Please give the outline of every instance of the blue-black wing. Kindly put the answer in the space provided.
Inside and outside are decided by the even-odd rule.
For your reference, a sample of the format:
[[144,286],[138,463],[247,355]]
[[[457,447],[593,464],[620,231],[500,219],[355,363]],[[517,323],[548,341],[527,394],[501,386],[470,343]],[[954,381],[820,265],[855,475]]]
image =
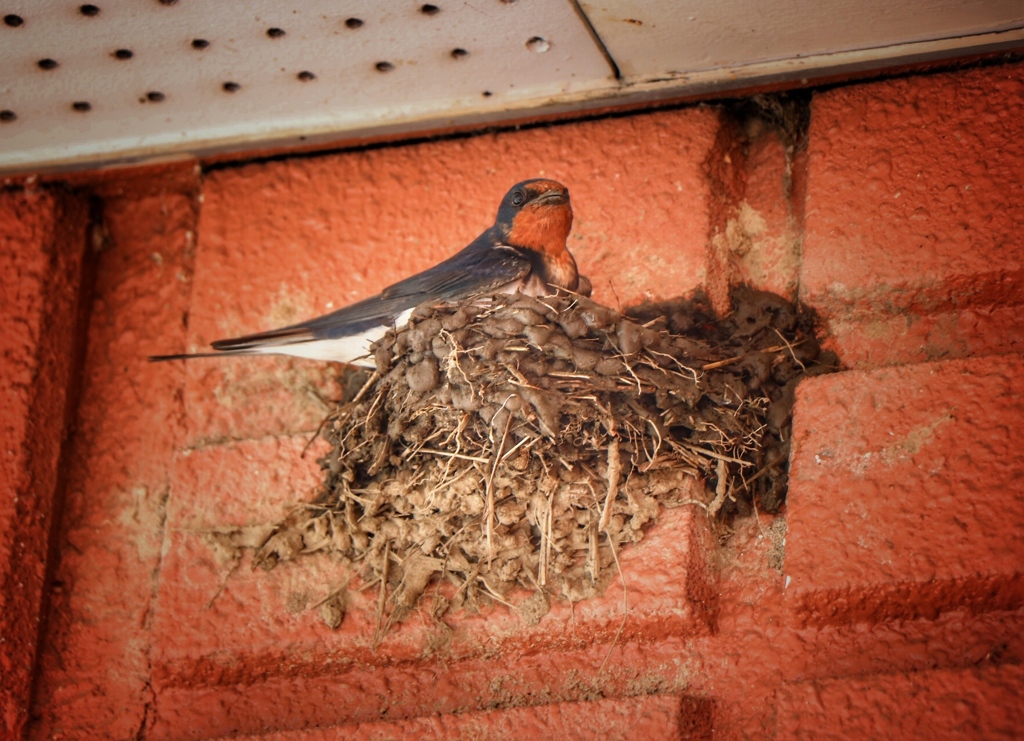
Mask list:
[[516,249],[498,244],[489,230],[461,251],[430,269],[396,283],[377,295],[317,318],[283,328],[240,337],[215,341],[211,344],[217,351],[244,351],[258,346],[284,345],[315,340],[336,339],[361,333],[373,327],[391,325],[397,316],[429,300],[456,301],[473,295],[489,292],[526,277],[531,269],[530,261]]

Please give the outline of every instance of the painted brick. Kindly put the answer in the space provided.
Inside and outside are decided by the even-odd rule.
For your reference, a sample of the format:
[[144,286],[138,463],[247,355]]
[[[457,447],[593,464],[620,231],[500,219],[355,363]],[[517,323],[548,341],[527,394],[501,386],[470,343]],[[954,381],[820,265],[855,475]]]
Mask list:
[[[710,242],[709,274],[704,285],[714,304],[725,314],[730,310],[729,297],[730,286],[742,283],[792,298],[796,297],[800,265],[800,235],[792,207],[792,153],[788,151],[779,133],[755,119],[748,124],[743,147],[737,146],[727,153],[730,160],[736,159],[739,172],[734,174],[732,187],[722,184],[717,188],[724,202],[718,204],[718,223]],[[723,170],[733,166],[732,162],[720,165]],[[729,179],[727,170],[718,179]]]
[[713,703],[674,695],[655,695],[525,707],[452,715],[438,715],[401,721],[379,721],[352,726],[296,732],[283,732],[247,737],[251,741],[293,741],[337,738],[340,732],[353,741],[380,741],[402,738],[430,738],[464,740],[487,738],[499,741],[529,738],[608,739],[679,739],[681,729],[687,731],[683,738],[692,739],[711,738]]
[[844,738],[883,739],[1018,739],[1024,724],[1024,704],[1020,701],[1024,688],[1024,668],[1013,665],[960,670],[934,670],[915,673],[826,680],[789,685],[782,689],[779,704],[778,737],[796,739]]
[[[571,184],[577,205],[577,256],[589,251],[606,299],[664,298],[692,291],[701,281],[707,226],[702,164],[719,125],[714,112],[697,110],[543,130],[223,170],[206,183],[196,280],[192,279],[194,204],[173,177],[168,192],[109,182],[105,187],[113,247],[100,257],[77,437],[68,470],[71,480],[60,564],[36,707],[38,736],[128,735],[152,726],[156,735],[204,725],[213,733],[222,719],[198,698],[222,704],[229,674],[253,685],[247,697],[302,696],[281,668],[281,645],[307,646],[315,676],[318,657],[365,658],[366,646],[325,630],[309,612],[294,616],[294,585],[323,584],[321,571],[295,579],[287,567],[248,580],[228,579],[225,595],[216,592],[225,571],[207,572],[210,549],[192,529],[198,524],[218,524],[216,499],[179,498],[193,461],[223,459],[224,441],[251,438],[269,450],[263,470],[287,471],[298,454],[287,433],[314,428],[323,411],[309,396],[333,392],[333,371],[309,364],[263,359],[242,363],[146,366],[143,356],[185,347],[185,325],[194,341],[300,318],[356,298],[442,257],[474,236],[492,217],[496,200],[515,179],[540,174],[559,176]],[[645,551],[661,573],[631,586],[631,619],[619,636],[621,607],[618,597],[548,617],[562,627],[553,633],[525,633],[509,618],[469,620],[453,654],[479,683],[492,665],[482,655],[501,649],[531,656],[548,649],[570,652],[599,643],[581,662],[593,672],[613,639],[629,645],[676,632],[708,631],[707,576],[695,539],[707,536],[687,513],[681,539]],[[409,712],[432,712],[423,697],[458,705],[470,686],[440,691],[433,665],[423,694],[395,703]],[[272,593],[257,624],[231,623],[244,610],[230,600],[256,582]],[[658,656],[650,686],[681,688],[679,663]],[[391,645],[403,659],[417,656],[428,632],[421,625]],[[579,128],[623,156],[582,160]],[[516,692],[523,697],[547,690],[547,662],[537,655],[534,678]],[[244,459],[222,468],[218,482],[229,490],[246,482]],[[235,515],[254,509],[241,488],[226,499]],[[247,714],[245,698],[235,705],[250,726],[267,718],[268,706]],[[217,646],[204,634],[196,651],[194,625],[222,631]],[[377,664],[396,663],[384,650],[362,673],[378,677]],[[652,249],[618,250],[622,234]],[[493,159],[510,165],[480,174],[479,161]],[[560,669],[567,684],[580,668],[569,660]],[[694,553],[693,576],[680,579],[677,573]],[[218,664],[238,652],[238,667],[225,672]],[[571,617],[596,633],[592,636],[571,629]],[[280,515],[279,501],[264,489],[275,508],[263,521]],[[694,215],[683,224],[674,223],[680,210]],[[494,693],[485,693],[473,708],[485,707]],[[189,722],[166,721],[180,710]],[[570,159],[584,170],[570,178]],[[654,195],[648,202],[634,196],[645,189]],[[583,689],[554,698],[580,699]],[[346,247],[324,253],[324,242]],[[184,412],[175,390],[184,386]],[[614,692],[628,693],[625,677]]]
[[182,436],[180,389],[184,379],[182,369],[146,363],[146,354],[157,351],[158,338],[182,334],[195,224],[195,196],[170,190],[164,181],[135,184],[127,195],[106,200],[104,217],[110,240],[99,256],[75,434],[68,459],[66,500],[59,540],[60,559],[57,565],[33,711],[38,720],[32,730],[37,738],[125,738],[135,736],[145,726],[150,698],[148,630],[154,608],[155,580],[159,567],[172,455]]
[[[298,158],[214,171],[205,181],[188,348],[199,349],[215,339],[300,321],[363,298],[456,252],[491,224],[501,197],[515,181],[542,175],[562,180],[571,190],[576,217],[570,246],[582,270],[592,278],[596,299],[623,307],[645,299],[661,300],[692,293],[704,281],[708,228],[708,191],[702,164],[715,142],[719,118],[711,109],[693,109],[310,158]],[[281,359],[242,359],[190,362],[186,393],[191,444],[315,429],[323,412],[310,397],[315,394],[336,395],[328,372],[318,365]]]
[[51,528],[60,476],[58,468],[72,396],[68,391],[76,363],[76,336],[83,255],[87,240],[88,205],[81,199],[43,192],[0,192],[0,314],[5,328],[0,333],[0,564],[0,708],[0,735],[18,737],[28,717],[29,691],[35,661]]
[[[386,671],[363,668],[328,676],[307,676],[298,671],[253,685],[240,684],[206,685],[197,682],[191,687],[163,687],[155,700],[156,723],[150,737],[160,739],[192,735],[200,737],[265,733],[274,730],[304,733],[320,728],[384,720],[404,722],[437,714],[453,715],[562,702],[581,702],[584,709],[594,698],[632,696],[642,693],[679,693],[685,690],[693,666],[679,657],[683,642],[670,639],[656,643],[618,645],[607,662],[609,646],[597,646],[579,651],[528,654],[453,662],[423,661],[402,664]],[[687,724],[699,730],[710,709],[698,701],[686,713]]]
[[[707,565],[708,533],[705,520],[691,509],[668,510],[640,544],[622,551],[620,559],[627,586],[628,619],[623,624],[623,589],[616,579],[603,596],[574,605],[556,601],[537,625],[530,626],[502,605],[453,615],[446,620],[454,631],[442,649],[430,648],[441,634],[424,612],[414,615],[373,651],[375,592],[351,593],[344,622],[334,631],[323,623],[314,605],[348,581],[348,572],[326,557],[286,563],[269,572],[252,572],[247,555],[242,561],[212,542],[211,532],[236,527],[260,528],[280,518],[291,503],[307,501],[319,475],[312,457],[300,459],[305,437],[252,440],[183,451],[178,457],[167,515],[167,535],[152,633],[155,738],[175,738],[186,729],[213,735],[328,723],[358,722],[379,718],[382,712],[398,717],[482,709],[494,703],[521,704],[525,699],[549,696],[559,685],[569,688],[548,700],[579,699],[572,682],[584,691],[614,644],[615,655],[638,644],[709,633],[715,595]],[[679,687],[681,666],[656,650],[644,659],[646,688]],[[607,693],[624,693],[628,682],[637,683],[635,660],[630,660],[622,681],[594,676]]]
[[[1019,64],[840,88],[816,97],[807,175],[787,171],[780,141],[761,136],[746,153],[743,190],[722,207],[707,169],[730,152],[712,109],[678,110],[474,137],[216,169],[207,178],[194,283],[191,248],[196,206],[179,184],[141,193],[117,176],[105,193],[114,247],[101,255],[77,435],[70,450],[68,508],[30,735],[36,738],[130,737],[170,738],[269,733],[272,738],[440,736],[579,735],[605,721],[610,735],[674,735],[727,738],[830,734],[851,716],[851,729],[875,728],[853,698],[867,697],[879,724],[896,717],[894,736],[913,734],[932,703],[950,709],[947,727],[997,735],[1024,660],[1020,472],[1014,445],[1020,437],[1020,358],[957,361],[811,380],[799,391],[785,578],[772,567],[780,546],[767,536],[772,520],[736,523],[736,534],[716,555],[722,576],[706,574],[703,523],[683,510],[671,511],[641,547],[623,550],[630,613],[621,633],[621,591],[570,611],[557,604],[538,626],[524,626],[501,608],[451,619],[455,632],[446,651],[424,656],[431,626],[418,614],[372,653],[367,598],[356,597],[343,627],[329,632],[307,608],[340,573],[312,561],[255,574],[209,545],[213,527],[262,525],[305,498],[317,471],[298,451],[322,414],[315,397],[337,393],[332,370],[310,363],[264,359],[147,366],[143,354],[197,347],[216,337],[278,325],[340,306],[449,254],[481,231],[511,181],[542,174],[567,181],[578,213],[572,247],[601,300],[624,305],[689,293],[710,278],[708,238],[737,213],[738,274],[792,288],[790,227],[808,207],[800,295],[820,308],[846,361],[859,367],[1018,350],[1020,289],[1019,205],[1021,144],[1008,130],[1021,79]],[[807,202],[788,204],[787,176],[799,177]],[[0,550],[11,510],[0,496]],[[5,427],[4,444],[25,433]]]
[[895,363],[917,363],[938,360],[990,355],[1024,353],[1024,334],[1021,330],[1021,306],[1012,304],[997,306],[969,307],[954,311],[944,312],[890,314],[879,313],[869,317],[847,314],[830,316],[828,330],[831,337],[829,343],[842,349],[842,362],[848,367],[865,369]]
[[[1021,326],[985,316],[985,310],[1024,303],[1024,240],[1019,226],[1024,218],[1024,203],[1018,196],[1024,186],[1024,138],[1020,137],[1020,101],[1024,93],[1024,64],[1016,64],[930,76],[896,79],[869,85],[848,86],[815,96],[812,103],[801,290],[803,300],[821,310],[827,322],[864,322],[871,332],[865,344],[856,328],[838,332],[835,341],[841,356],[856,357],[862,367],[914,361],[922,356],[921,344],[915,337],[905,338],[902,327],[920,321],[915,317],[972,310],[980,315],[980,331],[991,339],[979,342],[970,330],[962,334],[948,318],[944,330],[932,332],[923,352],[931,360],[970,354],[977,343],[1000,350],[999,333],[1003,351],[1022,342]],[[879,321],[879,315],[907,321]]]
[[736,219],[741,233],[739,256],[742,261],[742,270],[733,282],[742,282],[795,299],[799,276],[800,256],[800,237],[791,202],[793,187],[793,155],[776,130],[759,132],[749,143],[745,164],[746,176],[744,199]]
[[714,699],[714,734],[717,739],[776,738],[776,703],[784,685],[838,677],[925,671],[938,667],[959,668],[994,664],[1024,664],[1024,609],[977,612],[965,607],[941,613],[936,618],[802,627],[791,618],[784,575],[776,570],[786,518],[761,516],[760,523],[740,518],[733,523],[735,530],[716,552],[719,611],[713,635],[684,641],[677,658],[687,668],[687,694]]
[[1020,496],[1024,462],[1016,450],[1024,428],[1024,362],[1016,355],[845,373],[808,380],[798,390],[789,499],[789,531],[785,561],[790,604],[801,623],[820,624],[934,616],[941,611],[960,607],[980,611],[1018,608],[1024,604],[1024,499]]

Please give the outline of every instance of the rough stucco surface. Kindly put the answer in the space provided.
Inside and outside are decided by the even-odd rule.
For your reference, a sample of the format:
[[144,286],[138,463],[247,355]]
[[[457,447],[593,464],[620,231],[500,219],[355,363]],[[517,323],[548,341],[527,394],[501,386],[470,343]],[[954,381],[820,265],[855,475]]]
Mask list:
[[[479,136],[220,167],[199,180],[189,166],[137,176],[95,174],[109,239],[91,266],[96,274],[73,438],[64,445],[27,424],[38,398],[55,407],[61,397],[31,378],[44,352],[46,302],[78,288],[32,255],[68,228],[54,197],[5,192],[4,297],[19,320],[5,338],[2,386],[16,413],[4,417],[4,473],[53,491],[60,456],[66,508],[49,565],[45,532],[28,562],[18,561],[19,518],[25,498],[23,482],[0,500],[0,578],[41,582],[45,564],[52,576],[30,738],[199,738],[242,734],[252,738],[562,736],[731,738],[858,735],[902,737],[928,727],[928,708],[942,703],[951,727],[998,735],[1019,703],[1024,646],[1019,455],[1022,378],[1016,317],[1021,301],[1021,141],[1017,133],[1024,65],[1008,64],[836,88],[813,97],[807,149],[789,152],[775,130],[733,124],[715,107],[678,109]],[[317,364],[271,358],[149,365],[146,354],[199,348],[212,339],[295,321],[353,301],[454,252],[490,224],[498,200],[516,180],[542,175],[565,181],[578,216],[570,245],[600,299],[614,306],[686,296],[703,287],[718,304],[740,278],[803,298],[819,312],[835,349],[857,370],[810,380],[798,390],[790,502],[783,515],[738,521],[730,539],[717,545],[698,510],[673,509],[639,547],[621,552],[626,596],[617,581],[602,599],[553,609],[532,627],[500,606],[452,619],[453,638],[440,653],[424,652],[435,626],[417,614],[374,653],[368,644],[372,595],[356,595],[343,625],[331,632],[311,607],[342,577],[330,562],[296,563],[258,574],[215,543],[214,528],[260,526],[304,499],[317,479],[316,452],[300,453],[337,388],[331,370]],[[26,673],[33,666],[35,643],[6,641],[0,659]],[[4,718],[27,719],[27,690],[2,697]],[[15,619],[39,620],[6,586],[2,605],[21,605]]]
[[1024,724],[1024,705],[1020,701],[1020,690],[1024,680],[1024,668],[1008,665],[978,669],[924,671],[916,674],[878,675],[872,677],[822,681],[791,686],[782,692],[779,731],[784,738],[815,739],[830,735],[839,729],[849,738],[920,738],[1017,739]]
[[153,595],[161,557],[164,512],[174,448],[180,444],[180,368],[149,365],[144,359],[156,337],[172,338],[183,331],[181,318],[187,291],[195,221],[195,196],[177,192],[165,185],[142,182],[107,199],[104,210],[109,242],[97,258],[97,273],[75,436],[68,455],[68,481],[49,625],[41,658],[41,678],[35,700],[38,737],[132,737],[144,724],[149,688],[148,634],[154,608]]
[[[462,741],[484,738],[500,741],[530,738],[618,739],[646,738],[651,741],[678,739],[681,722],[694,730],[686,737],[695,739],[710,738],[712,707],[708,701],[681,701],[676,695],[653,695],[641,697],[620,698],[570,703],[554,703],[549,705],[456,715],[437,715],[405,722],[380,721],[355,725],[345,729],[346,737],[358,741],[382,741],[395,738],[441,738]],[[258,738],[271,738],[275,741],[312,741],[337,738],[337,728],[310,732],[284,732]]]
[[[430,648],[439,637],[438,628],[419,614],[374,652],[371,647],[375,593],[358,594],[348,603],[349,617],[336,632],[311,617],[308,607],[323,597],[331,572],[327,563],[280,568],[258,580],[228,584],[217,594],[224,573],[199,535],[203,529],[169,519],[169,531],[176,531],[162,573],[152,656],[155,689],[163,699],[158,703],[154,737],[172,737],[181,726],[199,729],[210,736],[258,729],[275,720],[300,726],[315,719],[319,724],[374,720],[384,712],[389,716],[420,715],[424,708],[454,713],[513,698],[548,696],[552,700],[581,698],[588,683],[572,688],[571,676],[584,673],[616,640],[626,645],[655,642],[668,635],[682,637],[709,633],[704,602],[712,599],[709,585],[699,583],[702,568],[686,568],[696,555],[705,556],[692,512],[677,510],[664,515],[664,527],[621,556],[624,573],[643,572],[648,578],[630,580],[628,595],[629,621],[623,626],[622,584],[614,582],[603,597],[574,606],[556,602],[539,625],[531,626],[502,605],[456,618],[447,646]],[[656,650],[622,674],[618,665],[593,682],[595,691],[609,691],[640,671],[649,687],[685,688],[685,670]],[[186,489],[220,502],[226,525],[242,511],[236,504],[247,496],[260,497],[257,481],[275,458],[248,445],[251,477],[224,479],[237,485],[238,495],[230,499],[217,484]],[[459,664],[459,671],[449,676],[423,657],[435,657]],[[221,703],[225,694],[235,697],[228,713],[210,713],[209,702]],[[195,498],[179,506],[196,522],[205,517],[191,512],[204,507]],[[272,676],[281,665],[289,666],[287,682],[275,681]],[[516,604],[530,595],[519,592],[511,597]],[[296,440],[292,452],[296,458],[303,441]],[[228,666],[219,658],[226,654],[234,657]],[[235,470],[229,463],[217,471]]]
[[[980,352],[1020,352],[1024,337],[1013,313],[1004,309],[1024,303],[1024,234],[1021,230],[1024,146],[1020,131],[1024,90],[1024,69],[1018,64],[926,77],[913,77],[869,85],[849,86],[815,97],[809,137],[806,214],[800,297],[827,312],[829,325],[835,328],[838,348],[850,363],[866,366],[957,357]],[[960,312],[971,312],[974,322],[960,318]]]
[[813,624],[929,616],[954,606],[981,609],[1014,609],[1024,606],[1024,499],[1020,498],[1024,461],[1016,449],[1024,433],[1024,367],[1019,358],[984,358],[849,373],[813,379],[801,385],[795,423],[786,566],[789,598],[798,601],[802,619]]
[[86,244],[87,205],[79,199],[41,192],[0,194],[0,315],[4,318],[0,337],[0,677],[0,730],[13,735],[24,724],[38,637],[41,603],[52,515],[57,500],[58,468],[67,414],[68,391],[72,383],[82,255]]

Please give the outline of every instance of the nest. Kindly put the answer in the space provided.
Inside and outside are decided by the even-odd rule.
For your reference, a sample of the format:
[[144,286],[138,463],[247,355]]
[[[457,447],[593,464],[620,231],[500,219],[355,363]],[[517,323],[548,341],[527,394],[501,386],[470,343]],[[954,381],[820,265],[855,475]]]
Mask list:
[[[630,318],[580,296],[499,296],[456,305],[419,307],[406,327],[390,333],[375,346],[376,369],[353,400],[334,409],[321,429],[332,449],[320,462],[326,475],[314,502],[294,510],[259,548],[254,564],[269,568],[303,554],[329,552],[354,566],[364,585],[378,588],[378,638],[415,609],[428,586],[434,583],[432,615],[485,600],[509,604],[515,588],[534,590],[542,615],[550,596],[576,601],[601,592],[616,572],[619,548],[640,540],[663,506],[695,506],[724,527],[730,518],[754,510],[777,512],[785,498],[793,389],[802,376],[834,369],[834,359],[819,352],[810,317],[779,296],[741,288],[734,291],[732,316],[720,321],[700,303],[653,307]],[[324,618],[339,623],[343,601],[337,596]]]

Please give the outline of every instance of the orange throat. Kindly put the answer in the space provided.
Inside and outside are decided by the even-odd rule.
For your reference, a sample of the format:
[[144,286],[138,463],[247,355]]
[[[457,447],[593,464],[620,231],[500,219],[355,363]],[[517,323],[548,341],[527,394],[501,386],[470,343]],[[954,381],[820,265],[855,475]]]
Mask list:
[[566,247],[566,241],[571,229],[573,218],[571,206],[566,203],[558,205],[530,204],[517,214],[511,227],[508,231],[507,238],[511,246],[525,248],[540,254],[543,258],[547,274],[544,278],[548,283],[571,290],[576,290],[578,278],[576,262]]

